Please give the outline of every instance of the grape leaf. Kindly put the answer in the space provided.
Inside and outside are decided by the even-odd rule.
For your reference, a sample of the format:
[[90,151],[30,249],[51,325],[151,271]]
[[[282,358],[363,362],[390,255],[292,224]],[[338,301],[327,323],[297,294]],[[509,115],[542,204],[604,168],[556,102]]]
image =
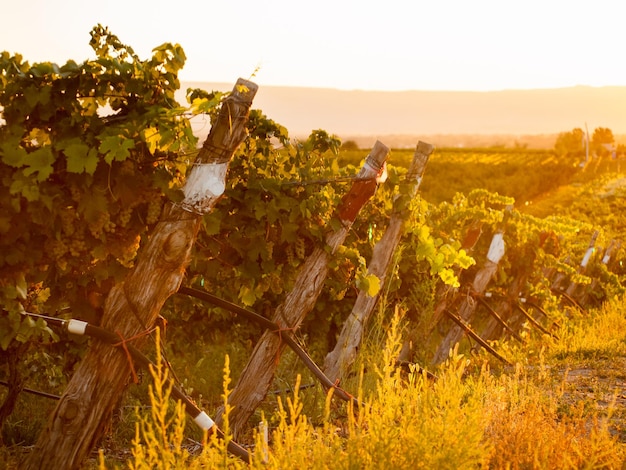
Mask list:
[[142,132],[142,136],[148,147],[150,153],[154,153],[158,147],[161,137],[159,131],[156,127],[148,127]]
[[19,194],[25,198],[29,202],[31,202],[39,199],[40,194],[38,185],[34,184],[33,183],[30,178],[27,177],[20,172],[18,172],[14,177],[11,183],[9,190],[11,195]]
[[366,292],[368,296],[373,297],[379,293],[380,289],[380,279],[376,276],[372,274],[369,274],[357,280],[357,288]]
[[131,149],[135,146],[135,142],[131,139],[127,139],[120,136],[107,136],[102,141],[98,149],[100,153],[104,154],[104,159],[109,165],[114,161],[123,161],[129,157]]
[[24,300],[26,299],[27,295],[28,288],[24,273],[19,273],[15,280],[15,285],[17,296],[18,299]]
[[221,225],[221,218],[217,216],[207,216],[203,218],[203,224],[205,231],[207,235],[211,236],[219,234]]
[[50,148],[46,146],[38,149],[28,154],[27,161],[28,167],[23,170],[23,172],[27,177],[37,172],[37,182],[43,182],[53,173],[53,164],[55,159]]
[[20,146],[15,140],[11,140],[0,144],[0,155],[2,158],[2,162],[14,168],[18,168],[24,165],[26,159],[28,154],[25,149]]
[[92,174],[94,173],[98,162],[97,153],[94,149],[90,149],[87,145],[80,143],[73,143],[65,147],[64,152],[67,158],[67,171],[73,173],[85,173]]
[[239,293],[239,297],[242,303],[246,306],[251,306],[255,303],[256,299],[256,296],[254,290],[246,286],[242,286]]

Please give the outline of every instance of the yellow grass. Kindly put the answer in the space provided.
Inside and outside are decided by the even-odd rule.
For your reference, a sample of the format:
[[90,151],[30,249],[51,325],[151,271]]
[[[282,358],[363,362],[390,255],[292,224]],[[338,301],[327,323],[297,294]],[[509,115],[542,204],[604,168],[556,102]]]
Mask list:
[[[387,330],[385,345],[378,362],[371,365],[376,377],[372,388],[364,388],[361,374],[359,393],[360,407],[339,406],[330,392],[326,398],[322,422],[313,423],[303,412],[303,405],[296,382],[294,395],[285,400],[279,399],[277,415],[268,420],[275,425],[266,444],[258,434],[250,465],[228,455],[224,442],[211,437],[200,455],[191,456],[181,450],[180,408],[171,411],[173,417],[165,418],[166,409],[160,401],[166,399],[168,393],[152,392],[153,411],[142,420],[134,445],[133,458],[128,464],[130,468],[187,468],[332,469],[501,468],[624,468],[625,446],[610,432],[615,401],[600,410],[592,405],[594,396],[572,401],[567,376],[552,373],[555,367],[549,361],[561,361],[563,357],[594,349],[605,355],[624,355],[626,327],[623,317],[623,301],[616,301],[588,317],[572,320],[557,343],[532,367],[519,365],[507,373],[495,373],[485,364],[481,367],[472,366],[468,358],[452,353],[447,361],[437,372],[436,381],[414,371],[404,377],[394,365],[400,346],[400,316],[397,312]],[[229,372],[226,364],[224,398],[228,395]]]

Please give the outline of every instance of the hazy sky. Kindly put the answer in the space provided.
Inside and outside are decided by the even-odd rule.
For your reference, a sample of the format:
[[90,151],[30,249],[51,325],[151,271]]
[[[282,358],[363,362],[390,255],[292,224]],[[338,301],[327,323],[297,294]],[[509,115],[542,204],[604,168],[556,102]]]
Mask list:
[[623,0],[498,0],[318,0],[305,2],[296,0],[1,0],[0,51],[19,52],[30,62],[47,61],[62,63],[69,59],[80,61],[93,57],[89,44],[89,31],[98,23],[105,25],[143,58],[149,58],[152,48],[165,42],[180,43],[187,54],[187,62],[180,79],[232,83],[239,77],[248,78],[258,68],[254,80],[260,85],[282,85],[374,90],[492,90],[526,88],[548,88],[579,85],[626,85],[626,32]]

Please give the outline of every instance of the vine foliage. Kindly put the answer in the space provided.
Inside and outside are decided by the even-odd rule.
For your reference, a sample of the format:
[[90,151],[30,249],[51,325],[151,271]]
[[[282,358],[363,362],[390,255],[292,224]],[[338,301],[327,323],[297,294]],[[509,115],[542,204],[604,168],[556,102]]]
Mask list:
[[96,57],[79,64],[71,60],[61,66],[47,62],[30,64],[19,55],[0,53],[0,102],[3,122],[0,128],[0,298],[3,312],[0,318],[0,348],[6,350],[12,340],[25,341],[32,335],[44,338],[52,335],[43,322],[34,322],[19,315],[22,308],[36,312],[44,302],[48,312],[70,307],[74,314],[96,322],[106,292],[132,266],[141,241],[157,221],[165,198],[177,200],[189,157],[197,145],[189,120],[196,114],[209,112],[219,105],[222,95],[189,91],[190,106],[182,106],[175,101],[175,92],[180,86],[177,74],[186,60],[181,45],[167,43],[155,48],[151,58],[142,60],[105,27],[98,25],[91,32],[91,45]]

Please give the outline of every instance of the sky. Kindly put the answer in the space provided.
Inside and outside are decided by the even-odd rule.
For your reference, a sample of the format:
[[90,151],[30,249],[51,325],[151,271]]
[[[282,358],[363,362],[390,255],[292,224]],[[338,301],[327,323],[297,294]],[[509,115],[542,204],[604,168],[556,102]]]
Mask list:
[[296,0],[1,0],[0,51],[22,54],[29,62],[51,61],[61,64],[70,59],[78,62],[95,57],[89,46],[89,31],[98,23],[107,27],[142,58],[149,58],[153,48],[167,42],[181,44],[188,60],[179,75],[182,80],[234,83],[238,77],[251,78],[260,85],[332,88],[347,90],[452,90],[475,91],[569,87],[578,85],[599,86],[626,86],[626,35],[623,0],[498,0],[318,0],[305,2]]

